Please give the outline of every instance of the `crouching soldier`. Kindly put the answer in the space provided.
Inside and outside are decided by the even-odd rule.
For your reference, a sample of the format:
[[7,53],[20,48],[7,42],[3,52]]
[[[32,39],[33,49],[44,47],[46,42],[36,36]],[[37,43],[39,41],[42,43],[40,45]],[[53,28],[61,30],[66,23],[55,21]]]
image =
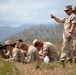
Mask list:
[[21,60],[23,63],[27,63],[26,59],[28,50],[28,45],[26,43],[22,42],[19,44],[19,48],[21,53]]
[[[48,42],[39,41],[43,44],[42,50],[42,54],[41,52],[42,58],[45,58],[46,55],[49,57],[50,61],[57,61],[59,58],[59,54],[56,48],[52,43]],[[37,39],[36,43],[38,41]]]
[[59,59],[59,54],[54,44],[53,44],[49,42],[43,42],[44,46],[43,44],[43,53],[44,57],[47,55],[49,57],[50,61],[58,61]]
[[20,60],[19,60],[21,56],[20,51],[19,49],[15,47],[14,49],[12,42],[10,41],[12,40],[9,40],[5,41],[6,50],[8,50],[8,51],[5,55],[6,57],[10,57],[6,59],[4,58],[6,61],[12,61],[10,62],[17,61],[22,61]]
[[43,45],[42,43],[38,42],[35,42],[37,40],[35,40],[34,39],[33,44],[34,42],[36,43],[34,44],[29,46],[28,51],[28,57],[26,58],[28,63],[31,62],[36,61],[40,61],[39,51]]

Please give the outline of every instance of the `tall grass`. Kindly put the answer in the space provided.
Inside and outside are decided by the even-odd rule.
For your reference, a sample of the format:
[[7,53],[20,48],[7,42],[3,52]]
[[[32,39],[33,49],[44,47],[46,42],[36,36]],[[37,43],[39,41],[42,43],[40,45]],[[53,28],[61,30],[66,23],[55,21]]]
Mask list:
[[48,64],[46,64],[42,61],[29,63],[30,64],[26,64],[15,62],[11,63],[13,62],[9,62],[0,60],[0,75],[76,75],[76,64],[72,63],[74,64],[71,64],[67,62],[65,62],[65,67],[63,67],[63,65],[59,62],[52,62]]
[[[34,63],[27,64],[17,63],[15,64],[17,68],[18,68],[21,73],[21,75],[76,75],[76,65],[74,64],[66,63],[66,66],[64,67],[59,63],[58,62],[54,62],[52,63],[46,64],[42,62],[38,64],[39,63],[34,62]],[[38,66],[38,67],[37,68],[37,66]]]
[[12,63],[5,61],[4,61],[0,59],[0,75],[20,75],[19,71],[18,70],[13,64],[14,63]]

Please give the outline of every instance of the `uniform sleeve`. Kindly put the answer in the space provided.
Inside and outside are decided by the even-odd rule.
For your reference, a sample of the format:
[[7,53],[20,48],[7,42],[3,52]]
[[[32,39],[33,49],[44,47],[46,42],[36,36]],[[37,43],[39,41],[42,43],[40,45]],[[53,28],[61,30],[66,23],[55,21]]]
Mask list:
[[18,57],[18,50],[17,49],[13,49],[12,56],[12,58],[9,58],[9,61],[17,61]]
[[65,22],[65,18],[62,18],[60,19],[62,24],[63,23]]
[[9,51],[4,55],[9,56],[10,55],[10,51]]
[[72,23],[76,23],[76,16],[73,16],[71,19],[71,23],[74,24]]
[[48,53],[48,49],[47,45],[44,45],[43,48],[43,53],[47,55]]
[[34,55],[32,51],[30,49],[28,52],[28,59],[26,59],[28,63],[29,62],[30,62],[34,60]]
[[34,54],[34,59],[36,60],[40,60],[39,53],[37,49]]

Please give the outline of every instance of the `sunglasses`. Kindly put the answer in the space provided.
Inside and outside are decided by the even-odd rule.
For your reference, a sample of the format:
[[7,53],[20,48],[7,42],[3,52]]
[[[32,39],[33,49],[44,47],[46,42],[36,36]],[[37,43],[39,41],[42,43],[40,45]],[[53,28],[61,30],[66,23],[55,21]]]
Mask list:
[[65,10],[66,13],[68,10]]
[[76,12],[76,11],[72,11],[75,12]]

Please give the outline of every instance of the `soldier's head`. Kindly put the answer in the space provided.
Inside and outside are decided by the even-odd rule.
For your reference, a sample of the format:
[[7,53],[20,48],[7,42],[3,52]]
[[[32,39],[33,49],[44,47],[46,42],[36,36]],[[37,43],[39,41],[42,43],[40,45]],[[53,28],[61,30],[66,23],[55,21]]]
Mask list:
[[65,5],[64,11],[65,11],[67,15],[71,15],[72,13],[72,6],[70,5],[66,6]]
[[72,10],[75,15],[76,15],[76,6],[74,6]]
[[39,40],[35,39],[33,42],[34,47],[38,48],[36,49],[39,50],[43,47],[43,42]]
[[17,46],[18,45],[22,42],[24,41],[22,39],[18,39],[16,42]]
[[19,44],[24,41],[21,39],[20,39],[16,40],[16,42],[15,47],[19,48]]
[[28,45],[23,42],[22,41],[19,45],[19,49],[21,49],[27,51],[28,49]]
[[5,40],[5,45],[4,45],[7,51],[8,50],[12,50],[13,49],[13,45],[11,41],[12,40],[7,40],[6,42]]

